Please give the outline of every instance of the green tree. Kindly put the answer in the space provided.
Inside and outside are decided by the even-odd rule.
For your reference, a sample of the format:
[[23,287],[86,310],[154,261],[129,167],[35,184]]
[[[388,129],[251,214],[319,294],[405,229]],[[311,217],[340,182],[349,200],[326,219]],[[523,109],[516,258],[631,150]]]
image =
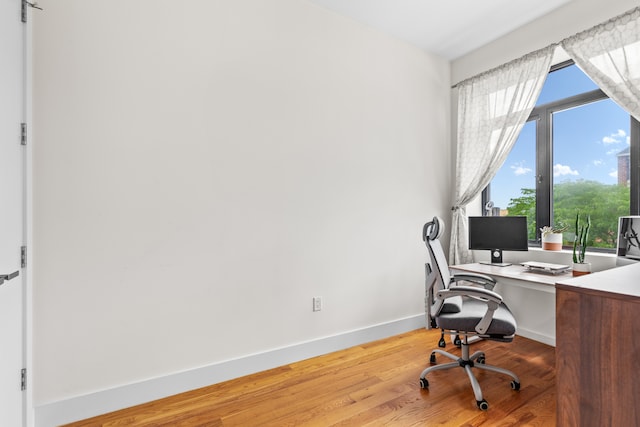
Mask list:
[[510,216],[527,216],[528,232],[528,236],[529,240],[536,240],[536,210],[535,189],[521,188],[521,196],[517,198],[511,199],[507,207],[509,217]]
[[[565,233],[565,245],[572,244],[574,237],[573,226],[577,212],[591,216],[592,225],[590,235],[589,246],[607,248],[614,248],[617,235],[618,216],[629,215],[630,198],[628,187],[617,185],[608,185],[593,181],[579,180],[554,184],[554,201],[553,224],[542,224],[546,225],[568,225],[569,229]],[[523,215],[528,217],[528,230],[530,239],[535,239],[537,226],[535,222],[535,189],[522,188],[521,196],[510,200],[508,207],[508,216]]]
[[[570,225],[574,223],[577,212],[591,216],[592,227],[590,233],[589,245],[593,247],[611,248],[615,247],[618,221],[618,216],[629,215],[629,187],[617,185],[608,185],[593,181],[578,180],[554,185],[554,219]],[[566,233],[572,243],[574,237],[572,233]],[[573,232],[573,228],[571,225],[568,231]]]

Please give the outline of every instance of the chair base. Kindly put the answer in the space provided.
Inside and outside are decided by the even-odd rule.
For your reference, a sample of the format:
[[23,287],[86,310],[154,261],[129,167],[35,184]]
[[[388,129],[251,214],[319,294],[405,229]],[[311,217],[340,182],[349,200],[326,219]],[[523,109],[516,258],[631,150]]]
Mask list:
[[[469,339],[465,336],[461,344],[462,357],[460,357],[442,350],[438,349],[433,350],[430,357],[430,362],[433,366],[427,368],[420,374],[420,382],[421,388],[428,388],[428,382],[426,376],[433,371],[444,370],[459,367],[464,369],[468,376],[473,390],[478,408],[484,410],[488,410],[488,403],[483,397],[482,391],[478,381],[473,373],[472,368],[495,372],[510,376],[514,380],[510,381],[512,390],[520,390],[520,380],[516,374],[506,369],[491,365],[485,364],[485,355],[483,351],[478,351],[469,356]],[[435,365],[436,361],[436,354],[439,354],[455,361],[456,362],[439,365]]]

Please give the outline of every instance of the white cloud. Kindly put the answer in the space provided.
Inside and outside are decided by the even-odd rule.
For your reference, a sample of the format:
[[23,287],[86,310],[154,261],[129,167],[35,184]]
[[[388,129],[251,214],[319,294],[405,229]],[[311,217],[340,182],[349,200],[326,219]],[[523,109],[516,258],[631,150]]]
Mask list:
[[614,178],[618,178],[618,172],[619,171],[615,170],[611,172],[610,171],[609,176],[610,176]]
[[531,171],[532,173],[532,169],[523,166],[523,164],[519,164],[511,166],[511,167],[513,171],[514,175],[519,176],[525,175],[530,173]]
[[566,165],[556,164],[553,168],[554,177],[562,176],[567,175],[578,175],[580,174],[576,171],[571,169],[571,167]]
[[593,163],[595,166],[599,166],[603,164],[603,161],[601,160],[594,160]]
[[618,131],[611,134],[611,135],[603,137],[601,141],[605,144],[616,144],[621,142],[620,138],[624,139],[628,139],[627,134],[624,130],[620,129],[618,129]]

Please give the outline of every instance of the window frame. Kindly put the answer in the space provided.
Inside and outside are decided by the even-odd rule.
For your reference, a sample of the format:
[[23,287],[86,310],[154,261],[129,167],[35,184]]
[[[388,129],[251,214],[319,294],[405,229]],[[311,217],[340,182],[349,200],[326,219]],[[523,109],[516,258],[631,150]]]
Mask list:
[[[536,224],[552,224],[553,213],[553,113],[589,104],[609,98],[600,88],[591,91],[571,96],[535,107],[525,123],[536,120]],[[630,195],[630,215],[640,215],[640,123],[629,113],[630,123],[630,181],[629,185]],[[489,211],[485,208],[491,199],[490,183],[482,192],[482,199],[483,215],[487,215]],[[550,73],[575,64],[572,59],[550,67]],[[536,240],[529,244],[540,245],[541,239],[539,227],[536,226]],[[616,249],[590,248],[589,251],[606,252],[614,252]]]

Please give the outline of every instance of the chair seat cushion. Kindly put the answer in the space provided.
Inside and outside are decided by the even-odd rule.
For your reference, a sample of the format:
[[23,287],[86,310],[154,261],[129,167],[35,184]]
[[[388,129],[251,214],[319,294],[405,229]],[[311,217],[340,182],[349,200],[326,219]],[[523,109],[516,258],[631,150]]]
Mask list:
[[[461,333],[465,332],[476,333],[475,328],[486,312],[487,308],[486,303],[473,298],[466,297],[462,299],[462,306],[460,311],[454,312],[441,312],[436,318],[436,322],[439,328],[457,331]],[[486,333],[481,335],[484,337],[502,341],[511,341],[513,335],[515,334],[517,327],[516,321],[508,307],[503,302],[494,313],[491,323]]]
[[440,311],[442,313],[457,313],[461,311],[463,303],[462,296],[453,296],[455,297],[448,298],[444,301],[443,305]]

